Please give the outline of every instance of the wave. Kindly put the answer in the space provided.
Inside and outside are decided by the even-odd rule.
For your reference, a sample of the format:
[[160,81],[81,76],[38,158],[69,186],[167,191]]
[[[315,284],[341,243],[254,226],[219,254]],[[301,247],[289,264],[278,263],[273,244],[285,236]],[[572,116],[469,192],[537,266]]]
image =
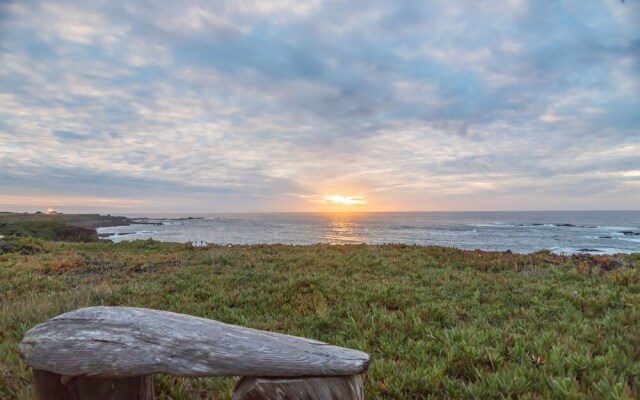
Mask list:
[[584,254],[604,255],[619,254],[630,254],[635,252],[633,250],[610,247],[587,248],[577,247],[558,247],[550,249],[552,253],[561,255]]
[[627,231],[636,231],[640,230],[640,228],[636,227],[628,226],[598,226],[597,228],[603,229],[606,230],[622,232]]
[[141,235],[159,234],[159,231],[141,230],[140,231],[128,232],[108,232],[98,233],[101,239],[114,241],[131,240],[135,240]]
[[544,227],[554,227],[558,226],[556,224],[548,223],[534,223],[526,224],[522,223],[524,224],[519,224],[516,226],[521,227],[533,227],[537,228]]
[[468,224],[467,226],[477,227],[498,228],[513,228],[520,225],[509,224],[505,223],[496,222],[494,223],[476,223]]

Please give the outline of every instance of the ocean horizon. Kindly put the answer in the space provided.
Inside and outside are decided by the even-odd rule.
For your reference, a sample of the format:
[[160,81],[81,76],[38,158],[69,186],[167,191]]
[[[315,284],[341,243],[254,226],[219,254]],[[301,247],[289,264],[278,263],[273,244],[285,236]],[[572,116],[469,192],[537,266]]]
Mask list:
[[528,253],[545,250],[560,254],[584,253],[607,254],[640,252],[640,210],[613,211],[497,211],[369,212],[239,213],[181,213],[149,214],[137,213],[126,215],[136,221],[134,225],[98,228],[101,238],[115,242],[151,239],[169,242],[205,242],[225,245],[254,244],[280,244],[303,245],[322,243],[333,244],[398,244],[432,245],[491,251],[511,251],[517,253]]

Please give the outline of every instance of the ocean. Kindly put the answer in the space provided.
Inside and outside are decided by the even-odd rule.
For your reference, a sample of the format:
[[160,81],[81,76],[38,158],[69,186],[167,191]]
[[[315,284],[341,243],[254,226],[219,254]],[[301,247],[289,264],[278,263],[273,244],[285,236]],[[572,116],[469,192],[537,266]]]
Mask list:
[[545,249],[560,254],[582,253],[603,254],[640,252],[640,211],[546,211],[542,212],[405,212],[383,213],[259,213],[180,215],[131,215],[138,223],[130,226],[98,228],[98,233],[105,239],[117,242],[125,240],[152,239],[171,242],[204,242],[220,244],[309,244],[324,243],[340,245],[364,243],[373,244],[396,243],[443,246],[494,251],[510,250],[515,253],[527,253]]
[[131,215],[139,224],[127,226],[99,228],[98,233],[105,239],[117,242],[125,240],[152,239],[169,242],[202,242],[221,244],[258,244],[262,243],[305,244],[325,243],[334,244],[367,243],[371,244],[394,243],[446,246],[468,249],[500,251],[510,250],[515,253],[528,253],[545,249],[561,254],[582,253],[603,254],[640,252],[640,211],[531,211],[527,212],[409,212],[379,213],[270,213],[175,215]]

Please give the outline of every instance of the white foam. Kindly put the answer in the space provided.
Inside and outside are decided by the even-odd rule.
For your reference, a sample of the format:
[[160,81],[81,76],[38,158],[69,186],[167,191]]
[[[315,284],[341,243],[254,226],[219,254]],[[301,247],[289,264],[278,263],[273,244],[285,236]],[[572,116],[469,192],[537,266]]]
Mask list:
[[562,255],[585,254],[591,254],[602,255],[607,254],[607,255],[620,253],[625,254],[629,254],[637,252],[633,250],[616,248],[604,247],[592,248],[593,251],[580,251],[580,248],[570,247],[559,247],[553,248],[551,250],[552,253]]
[[516,225],[503,223],[495,222],[497,223],[479,223],[467,224],[467,226],[478,227],[500,228],[511,228],[516,227]]
[[608,230],[619,231],[638,231],[638,228],[636,227],[622,226],[598,226],[597,228]]

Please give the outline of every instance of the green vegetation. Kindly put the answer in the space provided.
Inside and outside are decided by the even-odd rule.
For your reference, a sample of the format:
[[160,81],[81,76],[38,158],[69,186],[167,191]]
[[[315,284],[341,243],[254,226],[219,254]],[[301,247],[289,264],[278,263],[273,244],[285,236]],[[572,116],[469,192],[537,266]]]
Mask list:
[[131,222],[128,218],[122,217],[103,216],[96,214],[53,214],[35,213],[37,214],[0,212],[0,235],[12,235],[24,237],[28,236],[43,239],[55,241],[84,242],[96,242],[100,240],[94,228],[101,226],[110,226],[127,225]]
[[56,220],[43,220],[39,221],[22,221],[14,223],[0,224],[0,233],[4,235],[30,236],[50,240],[60,241],[87,242],[98,241],[98,236],[95,230],[67,225],[64,222]]
[[[16,346],[29,328],[65,311],[91,305],[122,305],[148,307],[201,316],[240,325],[308,337],[369,352],[373,360],[366,381],[366,399],[479,398],[638,398],[640,393],[640,254],[610,257],[562,257],[543,252],[526,255],[457,250],[449,248],[396,245],[374,246],[290,246],[280,245],[192,248],[186,245],[143,241],[124,243],[66,243],[11,237],[1,245],[12,251],[0,255],[0,398],[33,399],[29,371],[19,358]],[[156,376],[157,399],[229,399],[236,380],[232,378],[190,379]]]

